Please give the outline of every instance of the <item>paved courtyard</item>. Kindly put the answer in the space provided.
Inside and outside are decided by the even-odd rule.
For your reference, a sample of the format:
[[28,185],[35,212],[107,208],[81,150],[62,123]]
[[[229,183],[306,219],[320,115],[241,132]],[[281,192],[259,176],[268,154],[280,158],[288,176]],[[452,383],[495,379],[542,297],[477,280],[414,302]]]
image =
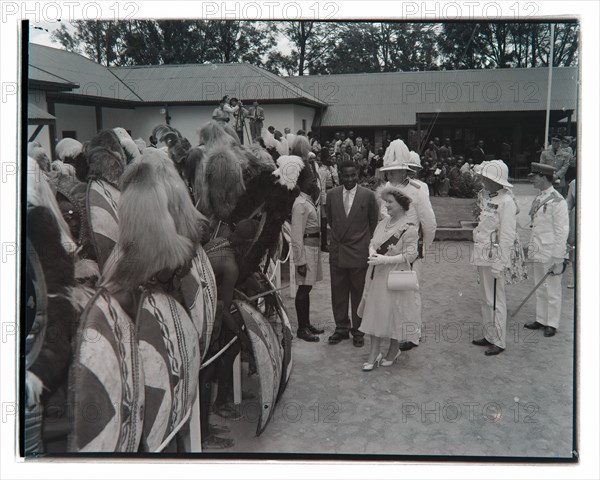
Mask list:
[[[421,285],[423,298],[423,337],[420,347],[403,353],[395,366],[362,373],[361,367],[368,355],[369,339],[363,348],[354,348],[350,339],[332,347],[326,340],[335,327],[331,312],[328,268],[325,254],[325,278],[311,292],[311,323],[327,330],[318,344],[293,339],[294,368],[286,392],[275,410],[273,419],[261,437],[255,437],[257,407],[255,399],[246,400],[241,404],[242,419],[228,422],[236,443],[230,452],[259,453],[287,453],[506,456],[571,458],[573,445],[574,347],[574,290],[565,288],[572,272],[569,267],[563,279],[562,321],[557,336],[545,338],[542,331],[528,331],[522,325],[534,319],[535,301],[533,296],[514,320],[509,316],[533,287],[533,278],[518,286],[507,286],[507,302],[509,313],[506,351],[496,357],[485,357],[483,348],[472,345],[471,340],[482,335],[476,269],[469,265],[470,242],[443,242],[436,242],[425,260]],[[517,185],[515,190],[521,206],[520,222],[522,239],[526,240],[527,213],[535,192],[530,185]],[[256,393],[255,378],[244,375],[242,380],[245,392]],[[286,289],[284,297],[294,328],[296,324],[294,304]],[[211,422],[224,421],[212,416]]]

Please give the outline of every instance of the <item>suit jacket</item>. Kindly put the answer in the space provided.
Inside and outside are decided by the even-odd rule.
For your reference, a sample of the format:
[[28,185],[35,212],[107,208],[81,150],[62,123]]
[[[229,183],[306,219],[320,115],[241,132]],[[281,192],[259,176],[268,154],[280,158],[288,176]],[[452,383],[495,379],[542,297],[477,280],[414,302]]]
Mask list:
[[342,268],[362,268],[367,266],[369,244],[378,222],[378,215],[379,211],[377,201],[374,193],[366,188],[358,186],[352,206],[347,218],[346,216],[343,203],[343,185],[330,190],[327,194],[326,206],[327,212],[327,219],[331,229],[329,252],[329,259],[330,263]]

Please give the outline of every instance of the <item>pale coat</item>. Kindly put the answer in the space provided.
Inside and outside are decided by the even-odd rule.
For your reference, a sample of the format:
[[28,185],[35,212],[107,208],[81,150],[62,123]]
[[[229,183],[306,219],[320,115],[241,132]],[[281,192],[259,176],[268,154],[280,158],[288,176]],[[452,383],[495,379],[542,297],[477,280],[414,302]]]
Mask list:
[[517,209],[514,199],[506,189],[501,189],[495,194],[485,195],[482,202],[478,225],[473,232],[474,245],[472,263],[477,266],[487,266],[496,271],[501,271],[510,264],[510,253],[513,248],[516,235],[516,217]]
[[532,205],[530,212],[532,229],[528,249],[528,257],[531,261],[543,263],[562,263],[567,256],[567,241],[569,230],[569,219],[566,200],[552,187],[548,187],[537,196]]

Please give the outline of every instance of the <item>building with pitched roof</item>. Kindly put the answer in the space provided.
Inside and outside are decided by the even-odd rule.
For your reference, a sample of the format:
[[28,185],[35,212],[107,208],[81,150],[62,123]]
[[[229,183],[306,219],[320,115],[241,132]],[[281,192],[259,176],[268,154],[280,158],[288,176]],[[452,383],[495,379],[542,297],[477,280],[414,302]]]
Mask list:
[[[519,169],[525,171],[543,144],[548,78],[548,68],[468,70],[355,74],[291,77],[281,77],[249,64],[164,65],[154,66],[104,67],[83,56],[58,49],[31,44],[29,51],[29,75],[30,103],[55,118],[43,118],[37,110],[30,108],[30,139],[36,128],[42,144],[52,151],[54,143],[68,135],[83,141],[89,139],[100,129],[120,126],[147,141],[153,127],[161,123],[170,123],[194,144],[197,140],[197,129],[210,118],[220,99],[226,94],[240,98],[247,104],[257,99],[265,111],[265,126],[273,125],[282,132],[287,126],[294,132],[300,129],[316,131],[323,140],[332,138],[335,132],[353,130],[356,136],[368,137],[378,147],[399,136],[404,139],[412,150],[422,152],[427,142],[436,137],[451,139],[454,153],[468,157],[479,139],[484,140],[487,157],[497,158],[511,146],[508,161],[515,175]],[[554,68],[550,107],[552,133],[574,134],[577,108],[578,68]],[[46,122],[47,133],[40,135],[39,122]]]

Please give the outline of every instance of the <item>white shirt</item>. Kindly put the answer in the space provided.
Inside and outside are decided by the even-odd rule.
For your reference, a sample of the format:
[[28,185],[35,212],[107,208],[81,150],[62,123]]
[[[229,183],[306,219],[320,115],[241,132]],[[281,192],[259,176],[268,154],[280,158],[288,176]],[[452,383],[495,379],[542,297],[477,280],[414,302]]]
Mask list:
[[[343,202],[345,209],[347,208],[346,215],[348,216],[350,211],[351,211],[354,199],[357,191],[358,185],[357,183],[353,189],[349,190],[347,190],[344,186],[343,191]],[[348,202],[348,206],[346,207],[346,202]]]

